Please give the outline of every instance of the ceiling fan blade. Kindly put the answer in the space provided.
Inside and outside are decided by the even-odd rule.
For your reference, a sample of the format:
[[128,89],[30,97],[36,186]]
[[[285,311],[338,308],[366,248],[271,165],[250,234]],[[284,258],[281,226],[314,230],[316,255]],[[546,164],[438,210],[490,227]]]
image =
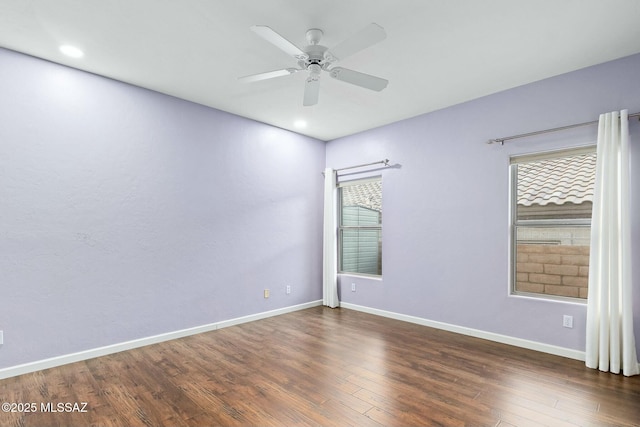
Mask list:
[[319,87],[320,89],[319,80],[319,76],[313,76],[308,77],[306,81],[304,94],[303,105],[306,106],[312,106],[318,103],[319,95]]
[[369,24],[369,25],[325,53],[325,56],[332,61],[339,61],[379,42],[386,38],[386,32],[382,27],[374,23]]
[[277,70],[239,77],[238,80],[244,82],[249,83],[269,79],[282,76],[293,74],[298,71],[300,71],[299,69],[291,68]]
[[288,54],[299,60],[306,60],[309,56],[291,42],[267,26],[259,25],[255,25],[250,27],[252,31],[253,31],[267,41],[271,43]]
[[388,80],[352,70],[339,67],[335,67],[329,71],[331,77],[349,83],[365,88],[376,91],[380,91],[387,87],[388,83]]

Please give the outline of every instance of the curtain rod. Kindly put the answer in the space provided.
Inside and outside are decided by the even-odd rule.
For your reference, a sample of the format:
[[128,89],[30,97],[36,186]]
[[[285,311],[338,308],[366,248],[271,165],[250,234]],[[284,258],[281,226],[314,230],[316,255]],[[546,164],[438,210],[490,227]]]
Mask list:
[[[505,141],[527,137],[542,134],[564,130],[579,127],[596,124],[600,122],[598,120],[576,124],[560,127],[522,134],[501,138],[491,139],[486,143],[489,144],[499,143],[503,146]],[[628,119],[635,117],[640,117],[640,113],[634,113],[628,115]]]
[[379,164],[383,164],[384,166],[388,166],[389,160],[385,159],[380,161],[364,164],[363,164],[336,169],[336,172],[344,170],[362,167],[374,165]]

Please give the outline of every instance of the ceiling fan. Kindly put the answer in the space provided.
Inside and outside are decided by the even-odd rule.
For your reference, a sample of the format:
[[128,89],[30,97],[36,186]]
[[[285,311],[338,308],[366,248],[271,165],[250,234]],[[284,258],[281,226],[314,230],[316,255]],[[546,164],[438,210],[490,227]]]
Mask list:
[[305,86],[303,101],[303,106],[311,106],[317,104],[319,96],[319,84],[322,71],[328,72],[331,77],[342,81],[375,91],[382,91],[387,85],[389,80],[345,68],[332,66],[337,62],[379,42],[386,38],[386,32],[381,26],[372,23],[331,49],[319,44],[323,33],[321,29],[309,29],[306,33],[307,45],[302,50],[269,27],[261,25],[252,26],[251,30],[264,39],[295,58],[298,62],[298,68],[288,68],[240,77],[239,80],[245,82],[254,82],[292,74],[305,70],[308,74]]

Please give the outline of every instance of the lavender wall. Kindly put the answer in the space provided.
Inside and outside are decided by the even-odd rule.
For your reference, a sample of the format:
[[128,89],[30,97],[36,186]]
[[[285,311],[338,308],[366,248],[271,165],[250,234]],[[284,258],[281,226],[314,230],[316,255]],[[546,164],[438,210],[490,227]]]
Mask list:
[[[595,120],[600,113],[628,108],[630,113],[640,112],[640,87],[637,83],[640,55],[630,57],[541,81],[356,135],[332,141],[327,146],[327,166],[335,168],[387,158],[400,166],[383,171],[383,281],[343,276],[339,279],[341,300],[345,302],[583,351],[585,346],[586,305],[508,296],[509,235],[508,230],[508,164],[510,155],[595,143],[597,126],[509,142],[503,146],[484,144],[487,139]],[[633,260],[636,267],[633,275],[636,342],[640,352],[640,214],[640,124],[635,119],[631,122],[632,158]],[[562,314],[574,315],[574,329],[562,328]],[[357,292],[351,292],[350,283],[356,283]]]
[[[1,368],[321,299],[321,255],[322,175],[325,159],[325,143],[208,108],[12,52],[0,48],[0,329],[4,330],[4,345],[0,347]],[[263,299],[263,288],[271,288],[271,299]],[[292,286],[292,294],[285,295],[286,284]]]

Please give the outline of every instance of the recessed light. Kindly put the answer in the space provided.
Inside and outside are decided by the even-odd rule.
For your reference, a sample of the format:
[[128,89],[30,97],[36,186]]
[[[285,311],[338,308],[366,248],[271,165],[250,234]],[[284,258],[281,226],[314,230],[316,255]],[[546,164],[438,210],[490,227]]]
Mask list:
[[296,120],[294,123],[294,125],[295,127],[300,129],[302,128],[306,128],[307,124],[308,123],[304,120]]
[[74,46],[70,45],[63,45],[59,47],[60,51],[67,56],[74,58],[79,58],[84,56],[84,52],[78,48]]

